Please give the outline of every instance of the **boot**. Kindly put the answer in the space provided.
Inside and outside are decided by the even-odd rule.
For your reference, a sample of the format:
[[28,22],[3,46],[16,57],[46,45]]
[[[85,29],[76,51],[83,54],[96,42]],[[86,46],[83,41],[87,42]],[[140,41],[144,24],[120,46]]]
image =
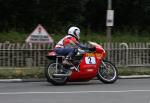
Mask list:
[[64,64],[62,65],[66,65],[71,66],[72,64],[67,60],[69,59],[64,59],[62,63]]

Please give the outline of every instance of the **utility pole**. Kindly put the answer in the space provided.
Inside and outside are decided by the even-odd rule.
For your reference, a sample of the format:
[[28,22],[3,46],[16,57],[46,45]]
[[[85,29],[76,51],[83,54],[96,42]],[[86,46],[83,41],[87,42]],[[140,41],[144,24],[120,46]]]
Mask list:
[[114,11],[112,9],[112,0],[108,0],[107,9],[107,13],[106,24],[107,28],[106,32],[107,38],[107,42],[111,42],[112,40],[111,33],[112,35],[112,29],[113,23],[114,19],[113,21],[114,17]]

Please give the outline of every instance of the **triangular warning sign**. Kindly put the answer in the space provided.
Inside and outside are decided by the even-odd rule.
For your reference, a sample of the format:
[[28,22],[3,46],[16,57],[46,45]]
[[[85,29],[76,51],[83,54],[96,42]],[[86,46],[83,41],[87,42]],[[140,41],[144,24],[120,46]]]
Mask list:
[[28,43],[53,43],[54,42],[52,38],[44,28],[43,26],[39,24],[35,29],[27,38],[25,41]]

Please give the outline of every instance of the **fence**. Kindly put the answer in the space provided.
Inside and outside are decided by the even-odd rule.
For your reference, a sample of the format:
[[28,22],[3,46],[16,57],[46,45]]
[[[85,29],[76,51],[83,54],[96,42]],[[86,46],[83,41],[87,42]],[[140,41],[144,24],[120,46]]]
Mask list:
[[[51,49],[52,45],[36,44],[32,44],[32,46],[27,44],[15,43],[10,44],[4,43],[0,43],[0,67],[44,67],[47,62],[46,56],[47,52]],[[102,47],[103,46],[107,53],[107,59],[114,63],[117,66],[150,66],[150,43],[110,43],[101,43]]]
[[124,43],[114,43],[108,44],[110,43],[104,43],[104,45],[103,45],[107,52],[107,59],[111,61],[117,66],[150,66],[150,43],[128,43],[130,44]]

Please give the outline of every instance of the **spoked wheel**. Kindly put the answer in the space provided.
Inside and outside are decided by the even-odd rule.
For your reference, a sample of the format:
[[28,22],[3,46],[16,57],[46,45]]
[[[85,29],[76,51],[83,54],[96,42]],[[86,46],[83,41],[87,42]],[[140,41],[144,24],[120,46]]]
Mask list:
[[102,65],[101,63],[97,76],[97,78],[103,82],[104,83],[109,83],[107,84],[111,83],[114,83],[118,78],[118,72],[116,68],[111,62],[107,61],[102,61]]
[[47,81],[53,84],[54,85],[65,85],[67,81],[68,77],[66,76],[55,76],[57,73],[57,75],[61,75],[65,74],[63,75],[70,73],[70,71],[64,68],[62,64],[58,63],[60,64],[56,63],[50,63],[46,69],[45,67],[45,74]]

